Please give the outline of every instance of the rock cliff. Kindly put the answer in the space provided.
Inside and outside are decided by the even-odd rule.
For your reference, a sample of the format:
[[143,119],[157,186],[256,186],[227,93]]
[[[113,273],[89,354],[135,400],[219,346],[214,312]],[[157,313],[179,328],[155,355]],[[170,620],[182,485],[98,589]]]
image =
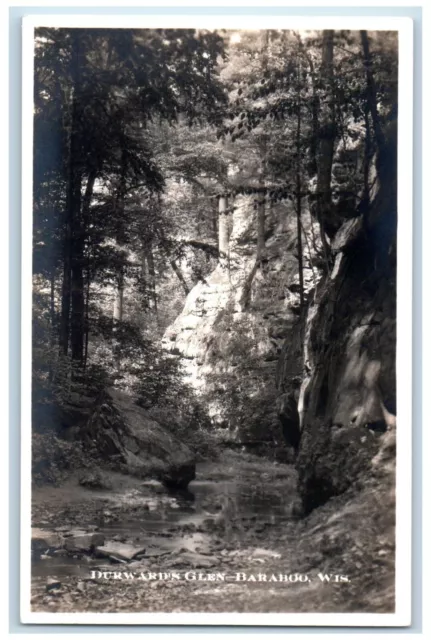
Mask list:
[[[285,375],[294,376],[300,374],[301,368],[299,333],[299,289],[296,215],[290,202],[282,205],[266,206],[265,229],[265,246],[260,261],[256,257],[256,221],[251,198],[245,196],[236,198],[231,223],[228,259],[220,262],[206,280],[195,286],[188,296],[182,313],[166,331],[163,342],[166,349],[181,356],[187,379],[206,401],[210,414],[216,425],[230,430],[230,437],[270,440],[279,438],[281,434],[277,413],[277,367],[286,339],[291,346],[289,363],[285,365]],[[318,231],[308,212],[304,210],[302,224],[309,240],[304,249],[304,282],[306,295],[316,285],[319,275],[312,243],[318,243]]]
[[[303,249],[306,314],[300,318],[296,218],[292,203],[267,208],[265,223],[266,234],[264,252],[260,261],[256,260],[256,222],[251,203],[247,198],[236,198],[232,220],[228,258],[190,292],[183,311],[165,333],[164,346],[182,357],[188,380],[206,401],[215,424],[230,429],[238,439],[250,438],[276,441],[281,434],[295,452],[303,511],[309,512],[332,497],[360,484],[370,471],[371,461],[379,455],[383,433],[395,426],[396,268],[396,139],[389,135],[384,159],[376,159],[373,168],[375,178],[366,210],[343,211],[343,203],[338,203],[336,219],[338,230],[332,238],[328,265],[319,264],[319,231],[308,211],[302,213],[305,245]],[[375,165],[385,168],[377,176]]]
[[[389,137],[385,153],[385,171],[381,172],[368,210],[360,216],[343,222],[332,243],[333,268],[319,283],[310,302],[305,331],[303,379],[298,400],[298,416],[301,426],[299,453],[296,463],[299,477],[299,490],[305,512],[309,512],[332,497],[342,493],[351,487],[360,487],[372,473],[372,461],[379,460],[382,448],[391,459],[388,470],[393,485],[395,481],[395,439],[387,452],[385,432],[395,429],[396,399],[396,182],[396,143],[394,137]],[[283,357],[288,361],[290,356],[288,350]]]

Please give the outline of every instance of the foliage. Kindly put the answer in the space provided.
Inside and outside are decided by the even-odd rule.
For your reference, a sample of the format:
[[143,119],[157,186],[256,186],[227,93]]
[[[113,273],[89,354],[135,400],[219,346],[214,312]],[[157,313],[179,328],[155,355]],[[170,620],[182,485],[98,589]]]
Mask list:
[[65,474],[68,470],[84,466],[90,466],[91,462],[85,449],[79,441],[70,442],[58,437],[55,433],[51,432],[41,434],[34,432],[32,438],[32,482],[35,484],[42,484],[46,483],[57,484],[61,481]]
[[[61,410],[72,405],[74,396],[91,397],[110,384],[138,395],[142,406],[178,415],[172,422],[185,438],[198,440],[209,427],[206,409],[216,397],[224,399],[222,422],[239,429],[245,439],[263,433],[276,440],[275,380],[261,374],[262,353],[246,319],[229,334],[231,317],[228,311],[213,335],[214,355],[205,404],[201,405],[185,384],[179,359],[162,351],[160,337],[179,312],[189,291],[212,272],[220,260],[218,196],[229,196],[228,214],[236,210],[235,196],[250,195],[255,211],[265,212],[274,202],[290,211],[294,202],[298,220],[297,249],[301,320],[308,299],[304,296],[302,242],[308,243],[300,218],[305,207],[314,217],[322,237],[312,240],[316,270],[329,269],[331,258],[330,241],[345,220],[366,213],[381,164],[377,160],[387,123],[396,123],[397,99],[396,42],[392,33],[300,32],[281,30],[226,32],[173,29],[65,29],[41,28],[36,31],[34,109],[34,236],[33,391],[38,410],[38,428],[61,421]],[[265,219],[259,236],[265,246]],[[251,210],[252,222],[260,217]]]
[[215,404],[217,409],[214,419],[215,426],[220,426],[227,431],[226,439],[237,438],[242,441],[262,440],[271,442],[280,440],[280,431],[275,410],[277,393],[275,382],[271,371],[266,376],[262,364],[262,354],[260,348],[260,337],[256,333],[256,326],[251,318],[245,317],[235,321],[229,312],[220,315],[220,319],[215,326],[209,347],[208,363],[211,367],[203,397],[203,403],[210,407]]
[[[34,309],[34,396],[39,407],[67,406],[72,395],[97,393],[97,389],[112,383],[139,393],[144,404],[151,406],[169,394],[179,394],[179,364],[159,350],[158,337],[156,278],[162,277],[169,260],[182,260],[185,254],[182,244],[172,241],[176,231],[171,216],[163,213],[160,196],[167,179],[194,181],[193,156],[180,149],[192,125],[199,130],[202,142],[198,151],[207,170],[219,171],[214,154],[206,159],[202,154],[209,123],[218,123],[225,100],[224,88],[216,76],[216,68],[223,53],[223,41],[217,33],[189,30],[37,29],[35,47],[34,259],[35,286]],[[111,308],[116,289],[126,285],[132,296],[126,303],[130,320],[126,316],[113,319]],[[205,269],[193,261],[192,272],[196,279]],[[169,166],[176,137],[178,162]],[[38,422],[44,421],[49,410],[38,413]],[[168,155],[162,142],[171,138]]]

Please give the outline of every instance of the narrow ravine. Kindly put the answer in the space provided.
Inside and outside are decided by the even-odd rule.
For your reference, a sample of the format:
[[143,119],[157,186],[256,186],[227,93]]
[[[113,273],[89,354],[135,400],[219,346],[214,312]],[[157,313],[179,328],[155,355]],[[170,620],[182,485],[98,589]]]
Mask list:
[[395,612],[395,484],[397,413],[397,89],[398,33],[375,31],[230,30],[78,29],[39,27],[35,32],[32,378],[32,438],[23,437],[23,446],[31,445],[32,509],[32,612],[351,612]]

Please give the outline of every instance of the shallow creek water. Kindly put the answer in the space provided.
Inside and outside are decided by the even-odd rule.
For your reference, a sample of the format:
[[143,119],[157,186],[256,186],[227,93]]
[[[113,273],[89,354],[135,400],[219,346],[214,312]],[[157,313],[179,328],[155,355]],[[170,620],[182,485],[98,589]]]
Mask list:
[[[267,463],[256,458],[256,462],[239,467],[235,464],[201,463],[197,465],[196,479],[190,484],[186,492],[172,494],[156,481],[144,481],[113,474],[113,488],[109,490],[95,490],[83,488],[76,482],[56,489],[36,490],[33,502],[44,506],[34,511],[33,526],[48,530],[60,530],[63,536],[96,532],[104,535],[106,541],[128,542],[145,549],[145,557],[149,560],[186,551],[209,555],[228,545],[238,547],[246,530],[262,531],[266,525],[275,525],[291,519],[291,502],[286,496],[286,486],[292,483],[292,469],[286,465],[272,465],[269,474]],[[90,569],[100,565],[101,559],[88,554],[54,554],[33,557],[32,576],[35,581],[49,576],[88,575]],[[52,518],[57,509],[58,517]]]

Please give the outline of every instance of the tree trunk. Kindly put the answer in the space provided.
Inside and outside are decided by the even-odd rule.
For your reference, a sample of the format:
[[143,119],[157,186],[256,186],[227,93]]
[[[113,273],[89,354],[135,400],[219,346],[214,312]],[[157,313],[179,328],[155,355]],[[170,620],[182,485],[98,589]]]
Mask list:
[[86,281],[86,286],[85,309],[85,336],[84,359],[84,371],[86,367],[88,359],[89,335],[89,313],[90,291],[90,286],[91,282],[90,269],[89,264],[87,268]]
[[82,176],[76,165],[79,154],[80,144],[79,137],[75,129],[75,123],[78,113],[77,97],[74,94],[72,110],[69,150],[67,184],[65,214],[63,237],[63,274],[61,298],[61,309],[59,335],[60,354],[67,356],[68,350],[70,328],[71,296],[72,288],[72,264],[74,257],[74,237],[76,233],[77,220],[80,216],[81,200],[81,184]]
[[219,196],[219,246],[220,264],[229,271],[229,224],[228,199],[224,196]]
[[265,198],[263,194],[261,194],[258,201],[257,206],[257,240],[256,255],[256,259],[260,262],[264,253],[265,247]]
[[67,356],[69,343],[69,334],[71,334],[72,358],[82,362],[82,339],[83,287],[82,269],[83,247],[80,218],[81,214],[81,186],[82,182],[81,153],[81,142],[78,127],[81,115],[80,92],[80,72],[81,68],[79,35],[73,34],[71,64],[72,88],[72,100],[70,118],[68,125],[69,131],[66,200],[63,239],[63,277],[61,299],[61,308],[59,334],[59,345],[61,354]]
[[243,287],[242,294],[240,300],[240,306],[242,311],[246,311],[249,309],[251,300],[251,292],[253,281],[258,269],[259,261],[256,259],[251,271],[247,277]]
[[[85,357],[84,352],[85,338],[87,331],[85,316],[86,312],[84,268],[85,264],[85,240],[88,229],[88,225],[91,201],[93,193],[95,181],[97,176],[97,171],[93,168],[90,172],[87,182],[84,196],[82,200],[82,214],[81,211],[81,202],[74,217],[74,227],[71,268],[72,272],[71,293],[72,312],[71,313],[71,350],[72,360],[80,366],[84,366]],[[79,200],[81,201],[81,187],[80,185],[79,196]]]
[[50,275],[50,322],[51,334],[54,335],[56,327],[55,301],[55,270],[53,269]]
[[369,109],[366,107],[365,116],[365,146],[364,151],[363,174],[363,183],[362,204],[365,210],[368,210],[370,202],[370,185],[369,181],[370,177],[370,171],[372,156],[372,144],[369,117]]
[[[258,262],[258,266],[262,266],[262,259],[265,249],[265,184],[267,175],[268,148],[266,135],[264,131],[260,141],[259,147],[261,159],[260,168],[259,184],[261,191],[257,204],[257,241],[256,258]],[[270,47],[269,30],[264,30],[263,44],[261,52],[262,57],[261,68],[263,75],[267,76],[269,53]]]
[[118,276],[117,281],[117,285],[115,295],[113,313],[113,317],[114,321],[121,322],[123,321],[123,316],[124,294],[124,277],[122,271]]
[[245,311],[250,308],[252,285],[255,277],[257,273],[258,269],[262,269],[262,260],[264,256],[265,246],[265,199],[263,194],[260,194],[257,206],[257,234],[256,255],[256,259],[253,266],[244,283],[240,303],[241,309]]
[[154,258],[152,246],[150,245],[147,250],[147,258],[148,270],[150,289],[150,298],[152,302],[152,308],[157,318],[158,315],[156,278]]
[[86,232],[88,228],[90,211],[91,201],[93,195],[95,182],[97,177],[97,171],[94,167],[90,172],[87,181],[86,188],[83,199],[82,206],[82,214],[84,231]]
[[[257,236],[256,249],[256,260],[244,283],[240,300],[241,309],[244,311],[248,310],[250,306],[253,281],[259,269],[263,270],[263,259],[265,251],[265,238],[266,216],[265,198],[266,194],[265,189],[265,182],[267,174],[267,155],[268,153],[266,136],[264,132],[259,141],[260,162],[259,175],[259,183],[260,191],[258,199],[256,203],[256,232]],[[269,48],[269,31],[265,30],[263,38],[263,44],[261,50],[262,59],[261,68],[263,74],[265,76],[268,68]]]
[[336,231],[331,221],[331,186],[332,168],[336,135],[335,116],[335,105],[333,91],[333,52],[334,30],[325,30],[323,34],[321,76],[325,89],[325,99],[321,101],[320,111],[319,146],[317,173],[317,216],[321,230],[321,238],[326,259],[329,260],[329,249],[325,234],[332,238]]
[[301,221],[302,209],[301,186],[302,186],[301,171],[301,101],[300,64],[298,68],[297,119],[296,144],[296,205],[297,227],[298,262],[300,293],[300,312],[301,332],[302,330],[305,307],[304,300],[303,256],[302,231],[302,225]]
[[73,362],[82,367],[84,360],[84,338],[85,324],[84,320],[85,314],[84,283],[83,267],[84,259],[84,244],[82,235],[82,231],[78,228],[77,233],[78,236],[73,243],[72,260],[71,291],[71,304],[72,308],[71,315],[71,354]]
[[181,271],[181,270],[176,263],[174,259],[173,258],[170,262],[172,268],[183,288],[186,295],[190,294],[190,289]]
[[[116,216],[116,240],[117,246],[119,249],[125,240],[122,225],[124,220],[125,206],[126,183],[127,167],[127,157],[123,140],[122,144],[120,177],[114,204],[114,216]],[[115,293],[113,312],[113,318],[115,322],[123,322],[124,294],[124,265],[120,263],[119,271],[117,275],[117,285]],[[124,251],[122,251],[121,254],[123,260]]]
[[309,65],[311,77],[312,90],[311,109],[312,133],[310,144],[309,156],[310,158],[308,172],[310,179],[317,175],[318,165],[317,159],[318,153],[319,127],[319,100],[316,88],[316,81],[314,64],[310,55],[306,55]]
[[[86,367],[88,359],[89,333],[90,329],[89,324],[89,308],[91,277],[91,267],[90,248],[87,249],[86,264],[85,293],[83,326],[84,330],[84,342],[83,365],[84,371]],[[97,176],[97,169],[93,168],[90,172],[88,178],[82,204],[82,232],[83,238],[88,237],[88,233],[90,217],[90,209],[95,183]],[[84,255],[82,255],[83,261],[84,264]]]
[[383,157],[385,146],[385,139],[381,125],[377,105],[376,90],[372,68],[372,64],[367,31],[361,30],[361,38],[367,82],[367,105],[372,117],[373,127],[378,151],[377,166],[377,172],[380,180],[381,178]]
[[219,222],[218,218],[219,218],[217,206],[217,202],[214,202],[212,199],[210,204],[211,208],[211,223],[212,227],[211,229],[212,233],[212,237],[215,243],[217,244],[218,238],[218,232]]
[[49,361],[49,381],[52,382],[53,378],[53,362],[54,350],[56,342],[56,332],[57,324],[56,320],[55,303],[55,270],[53,267],[50,277],[50,352],[51,350]]
[[[67,291],[65,291],[64,300],[67,301],[67,310],[71,307],[70,322],[71,355],[74,362],[82,363],[83,355],[83,330],[84,296],[83,288],[84,284],[83,273],[84,251],[84,241],[80,218],[81,210],[81,175],[79,174],[74,177],[73,182],[74,187],[70,200],[71,234],[68,260],[67,264],[70,271],[66,280],[67,285],[70,286],[69,295],[71,299],[67,298]],[[67,347],[63,352],[67,355]]]
[[115,291],[113,310],[112,342],[111,344],[112,348],[113,364],[116,365],[115,358],[120,350],[120,345],[117,339],[117,333],[118,323],[122,323],[123,319],[124,293],[124,283],[123,270],[117,276],[117,285]]
[[63,273],[61,297],[61,308],[59,334],[59,346],[60,354],[67,357],[68,351],[69,334],[70,324],[70,298],[71,292],[70,247],[70,231],[66,230],[64,235],[63,242]]

